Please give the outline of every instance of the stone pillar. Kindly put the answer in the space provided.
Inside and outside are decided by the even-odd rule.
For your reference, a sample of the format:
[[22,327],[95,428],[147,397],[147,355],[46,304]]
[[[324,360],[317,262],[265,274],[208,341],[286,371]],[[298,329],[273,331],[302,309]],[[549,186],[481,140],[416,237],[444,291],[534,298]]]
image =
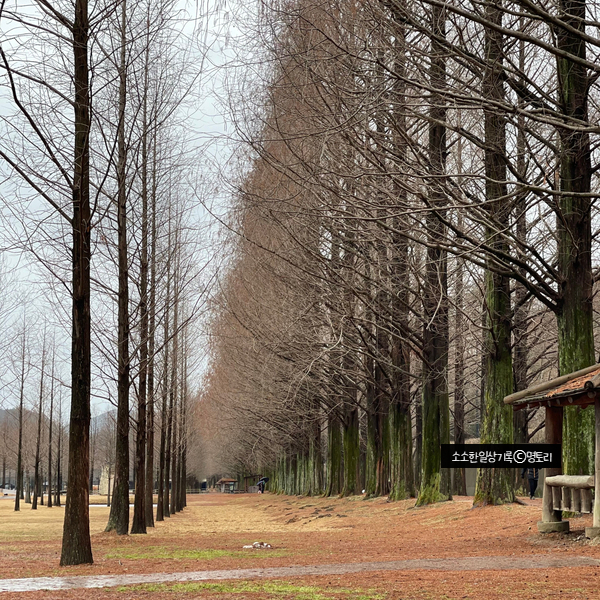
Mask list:
[[[569,522],[562,520],[562,510],[554,510],[553,503],[553,492],[550,486],[544,483],[543,496],[542,521],[537,524],[538,529],[541,533],[562,532],[569,532]],[[545,408],[545,441],[549,444],[562,444],[563,418],[563,407],[554,407],[550,406]],[[558,475],[562,474],[562,468],[545,468],[545,481],[547,477]]]
[[600,482],[600,397],[597,395],[595,399],[594,407],[595,413],[595,467],[593,520],[593,526],[584,528],[586,537],[591,538],[600,536],[600,503],[598,500],[598,493],[597,488]]

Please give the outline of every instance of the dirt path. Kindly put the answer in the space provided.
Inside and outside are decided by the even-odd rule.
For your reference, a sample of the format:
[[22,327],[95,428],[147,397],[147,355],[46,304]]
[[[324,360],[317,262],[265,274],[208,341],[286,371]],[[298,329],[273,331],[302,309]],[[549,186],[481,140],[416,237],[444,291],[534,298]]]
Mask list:
[[[142,535],[119,536],[103,533],[109,509],[100,506],[90,513],[94,564],[59,568],[63,509],[41,507],[16,514],[9,503],[0,503],[0,600],[46,600],[50,588],[52,600],[80,600],[93,596],[94,600],[211,600],[225,598],[232,600],[540,600],[552,599],[596,600],[600,583],[600,548],[585,541],[583,529],[592,522],[589,516],[571,520],[571,535],[540,535],[535,527],[541,513],[541,501],[472,510],[472,499],[465,498],[416,509],[413,500],[389,503],[385,499],[288,497],[271,495],[208,494],[189,498],[189,507]],[[267,550],[247,550],[242,547],[257,541],[269,542],[274,548]]]
[[524,559],[505,556],[489,557],[479,557],[440,559],[420,559],[399,561],[281,567],[277,568],[225,570],[167,573],[120,575],[26,578],[0,580],[0,592],[15,592],[50,591],[87,588],[99,588],[156,583],[243,579],[276,578],[334,575],[380,571],[457,571],[520,570],[574,567],[600,567],[600,560],[580,556],[553,558],[547,555],[534,555]]

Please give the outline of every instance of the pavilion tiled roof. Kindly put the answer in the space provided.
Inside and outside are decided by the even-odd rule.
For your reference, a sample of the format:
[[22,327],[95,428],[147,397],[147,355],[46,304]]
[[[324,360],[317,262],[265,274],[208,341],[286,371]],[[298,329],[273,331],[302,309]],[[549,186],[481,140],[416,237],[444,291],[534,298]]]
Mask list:
[[568,392],[569,393],[591,389],[591,386],[586,387],[586,383],[592,381],[594,376],[600,374],[600,366],[588,374],[578,377],[566,383],[555,388],[549,389],[545,396],[546,397],[551,397],[563,395]]
[[558,377],[543,383],[534,385],[524,390],[505,397],[504,402],[513,406],[516,410],[529,405],[560,405],[574,403],[581,405],[594,403],[597,389],[600,394],[600,363],[572,373]]

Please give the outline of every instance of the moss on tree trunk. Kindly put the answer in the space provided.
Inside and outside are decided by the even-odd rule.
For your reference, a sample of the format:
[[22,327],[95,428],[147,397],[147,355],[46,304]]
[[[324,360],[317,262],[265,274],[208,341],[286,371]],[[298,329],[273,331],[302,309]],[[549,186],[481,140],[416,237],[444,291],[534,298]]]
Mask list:
[[[488,334],[484,414],[482,428],[481,443],[513,443],[513,422],[512,407],[505,405],[503,399],[513,391],[513,377],[510,344],[510,294],[508,278],[497,275],[487,271],[486,276],[486,298],[490,319]],[[514,484],[512,476],[512,469],[484,468],[478,470],[474,505],[497,504],[514,501]]]
[[[481,443],[513,443],[513,415],[512,407],[505,405],[503,399],[513,391],[513,374],[511,350],[511,319],[510,282],[508,277],[494,271],[493,258],[489,257],[485,274],[486,342],[484,347],[485,359],[484,411],[481,438]],[[484,110],[486,195],[491,225],[486,226],[486,243],[495,251],[503,253],[508,252],[504,238],[497,233],[509,227],[510,206],[506,199],[507,189],[506,178],[506,136],[504,115],[487,106]],[[484,97],[499,103],[504,100],[503,77],[503,36],[497,29],[490,27],[485,30],[485,47],[486,63],[482,85]],[[514,483],[511,469],[497,468],[483,468],[478,470],[474,505],[497,504],[514,501]],[[486,5],[486,20],[498,26],[502,24],[503,11],[500,5]]]
[[[587,100],[590,82],[586,67],[565,56],[558,59],[558,98],[561,111],[572,122],[578,124],[578,129],[559,129],[560,143],[560,194],[557,198],[558,208],[557,217],[559,288],[561,299],[557,316],[559,365],[560,374],[565,374],[594,364],[591,247],[591,218],[589,193],[591,188],[591,156],[589,135],[583,128],[588,122]],[[594,418],[593,411],[568,406],[565,410],[563,425],[563,453],[564,471],[569,474],[594,473]],[[584,0],[573,2],[561,0],[559,4],[560,18],[573,29],[556,28],[558,48],[582,59],[586,58],[586,45],[577,32],[585,32],[586,4]]]
[[412,460],[412,425],[410,415],[410,407],[396,402],[391,405],[389,422],[390,432],[391,458],[390,470],[392,483],[390,494],[390,500],[400,500],[414,496],[414,482]]
[[342,490],[342,437],[340,423],[337,416],[331,415],[328,421],[328,436],[327,485],[326,496],[332,496],[339,495]]
[[344,484],[342,494],[344,496],[354,495],[359,493],[360,442],[359,435],[359,422],[358,407],[354,407],[347,411],[343,423],[344,472]]
[[311,481],[309,493],[314,496],[322,494],[323,490],[323,472],[322,463],[321,440],[321,428],[319,422],[317,421],[311,426],[311,436],[309,442],[309,466]]
[[445,180],[447,147],[446,138],[446,108],[442,91],[446,85],[446,50],[442,41],[445,37],[446,8],[434,5],[431,11],[431,56],[430,77],[431,85],[436,91],[431,93],[429,112],[431,117],[428,143],[431,179],[429,186],[430,210],[426,218],[427,235],[430,242],[427,252],[423,305],[425,319],[423,333],[422,449],[421,482],[417,505],[427,504],[444,499],[450,495],[450,478],[448,469],[442,474],[440,444],[449,442],[449,401],[447,388],[448,352],[447,255],[438,245],[438,240],[445,238],[445,227],[442,221],[447,203]]

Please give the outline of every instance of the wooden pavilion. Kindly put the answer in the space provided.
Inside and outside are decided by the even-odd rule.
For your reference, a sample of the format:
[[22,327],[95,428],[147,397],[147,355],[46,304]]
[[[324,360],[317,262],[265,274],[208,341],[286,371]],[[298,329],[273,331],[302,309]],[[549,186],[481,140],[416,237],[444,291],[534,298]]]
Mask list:
[[[545,442],[551,444],[562,444],[564,406],[579,406],[583,409],[593,405],[595,412],[595,473],[584,475],[562,475],[562,468],[547,468],[543,492],[542,521],[538,522],[538,531],[543,532],[569,532],[569,521],[562,521],[562,511],[585,512],[592,512],[592,490],[596,481],[600,481],[600,363],[592,366],[554,379],[508,396],[504,399],[505,404],[512,405],[515,411],[525,408],[545,407]],[[586,537],[600,537],[600,502],[593,502],[593,526],[586,529]]]
[[216,482],[216,486],[220,486],[222,493],[235,493],[235,488],[237,484],[237,479],[227,478],[224,477]]

